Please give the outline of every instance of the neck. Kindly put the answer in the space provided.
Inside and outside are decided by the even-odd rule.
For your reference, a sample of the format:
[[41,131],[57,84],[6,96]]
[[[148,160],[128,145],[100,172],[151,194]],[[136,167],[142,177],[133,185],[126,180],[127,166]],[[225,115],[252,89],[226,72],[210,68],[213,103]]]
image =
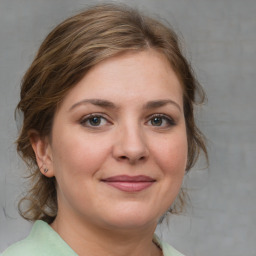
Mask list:
[[162,255],[161,251],[153,242],[154,231],[156,227],[156,223],[146,227],[126,230],[122,229],[112,228],[104,227],[106,228],[99,227],[91,223],[86,223],[83,219],[83,221],[72,218],[71,221],[67,221],[59,216],[58,215],[51,226],[74,251],[80,256],[97,256],[101,255],[110,256],[142,256],[140,255],[149,256],[158,256]]

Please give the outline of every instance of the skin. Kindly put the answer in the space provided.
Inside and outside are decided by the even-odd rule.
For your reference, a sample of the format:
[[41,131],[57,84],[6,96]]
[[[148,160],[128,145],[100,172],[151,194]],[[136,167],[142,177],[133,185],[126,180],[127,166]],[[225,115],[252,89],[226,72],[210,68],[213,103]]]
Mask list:
[[[52,226],[69,245],[80,255],[161,255],[160,251],[152,242],[153,234],[159,219],[174,201],[179,191],[184,176],[187,159],[187,142],[186,129],[183,110],[183,96],[182,87],[176,75],[163,55],[154,50],[126,53],[106,60],[92,68],[85,76],[67,95],[55,114],[51,138],[41,138],[35,131],[31,131],[31,142],[37,157],[38,165],[49,170],[45,175],[49,177],[55,176],[57,181],[58,209],[58,214]],[[155,181],[148,187],[139,191],[123,191],[108,184],[103,180],[118,175],[127,175],[132,176],[143,175],[151,178]]]

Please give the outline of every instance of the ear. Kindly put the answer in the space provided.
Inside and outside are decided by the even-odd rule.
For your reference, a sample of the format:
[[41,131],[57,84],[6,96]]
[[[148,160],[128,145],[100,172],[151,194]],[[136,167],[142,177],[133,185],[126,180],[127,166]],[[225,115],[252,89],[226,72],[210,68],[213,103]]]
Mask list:
[[38,166],[42,174],[49,178],[54,176],[53,166],[52,155],[51,145],[50,144],[49,139],[47,136],[43,137],[36,131],[34,130],[30,130],[29,133],[30,142],[35,154]]

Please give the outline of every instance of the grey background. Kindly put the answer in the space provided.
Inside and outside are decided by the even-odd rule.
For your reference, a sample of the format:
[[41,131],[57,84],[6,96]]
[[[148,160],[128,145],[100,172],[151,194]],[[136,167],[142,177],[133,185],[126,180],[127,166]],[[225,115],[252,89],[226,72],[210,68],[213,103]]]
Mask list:
[[[188,57],[192,62],[200,80],[208,94],[208,104],[197,111],[200,126],[208,138],[210,166],[206,171],[196,167],[185,179],[191,198],[191,205],[185,214],[169,218],[169,229],[165,222],[159,227],[158,232],[164,239],[188,256],[214,256],[218,255],[229,256],[256,256],[256,135],[256,99],[256,4],[256,0],[146,0],[134,1],[130,0],[125,2],[169,21],[177,31],[182,33],[184,45]],[[13,116],[14,109],[18,101],[19,85],[23,74],[31,62],[36,51],[44,37],[56,24],[85,6],[99,1],[71,0],[0,0],[0,120],[1,124],[0,135],[0,160],[1,164],[0,193],[0,252],[12,243],[24,237],[29,232],[30,224],[20,218],[17,212],[18,195],[24,190],[23,178],[25,167],[16,155],[14,143],[17,133],[17,129]]]

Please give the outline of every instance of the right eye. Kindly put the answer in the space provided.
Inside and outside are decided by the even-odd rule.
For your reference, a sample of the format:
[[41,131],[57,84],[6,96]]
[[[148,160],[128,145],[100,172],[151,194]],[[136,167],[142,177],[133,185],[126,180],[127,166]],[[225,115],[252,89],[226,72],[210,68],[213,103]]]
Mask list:
[[94,128],[98,127],[101,127],[106,125],[110,122],[107,121],[107,119],[100,115],[94,114],[90,114],[89,116],[85,116],[80,122],[80,124],[84,126],[85,127],[89,127],[91,128],[96,127]]

